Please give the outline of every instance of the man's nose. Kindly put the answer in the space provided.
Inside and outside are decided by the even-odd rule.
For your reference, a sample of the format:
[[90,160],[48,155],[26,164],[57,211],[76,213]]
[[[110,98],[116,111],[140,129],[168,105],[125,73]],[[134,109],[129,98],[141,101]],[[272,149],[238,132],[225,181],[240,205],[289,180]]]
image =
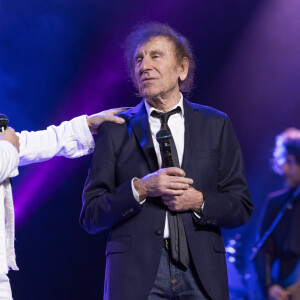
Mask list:
[[288,163],[286,162],[285,162],[282,168],[283,173],[286,174],[287,174],[289,167]]
[[143,72],[150,69],[150,65],[151,66],[149,58],[145,57],[144,57],[142,62],[140,66],[140,71]]

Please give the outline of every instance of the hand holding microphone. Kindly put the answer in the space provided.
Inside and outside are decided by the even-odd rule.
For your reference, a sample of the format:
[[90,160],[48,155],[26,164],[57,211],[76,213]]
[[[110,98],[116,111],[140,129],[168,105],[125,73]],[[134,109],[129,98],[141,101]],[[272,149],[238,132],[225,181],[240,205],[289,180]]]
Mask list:
[[9,121],[6,115],[2,114],[0,114],[0,132],[2,132],[6,130],[7,126]]
[[[193,180],[188,178],[184,178],[191,181],[190,182],[185,189],[182,190],[183,193],[180,195],[168,194],[164,194],[161,196],[163,203],[167,206],[169,210],[178,212],[192,210],[192,211],[202,213],[202,209],[204,201],[202,192],[198,191],[194,188],[190,186],[193,182]],[[160,147],[161,156],[162,160],[162,167],[167,168],[178,167],[175,169],[179,170],[179,161],[178,156],[173,138],[170,132],[167,128],[163,128],[157,132],[156,137],[158,143]]]
[[17,150],[19,152],[20,145],[19,141],[19,137],[16,134],[14,129],[10,127],[7,127],[9,121],[6,115],[2,114],[0,114],[0,140],[5,140],[11,143]]

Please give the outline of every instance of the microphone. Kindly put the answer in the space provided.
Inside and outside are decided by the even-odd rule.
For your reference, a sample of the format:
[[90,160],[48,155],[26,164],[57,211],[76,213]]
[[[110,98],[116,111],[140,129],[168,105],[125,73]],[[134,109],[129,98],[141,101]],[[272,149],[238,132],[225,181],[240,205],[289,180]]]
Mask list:
[[171,135],[167,130],[163,129],[162,129],[158,131],[156,135],[157,142],[159,143],[162,160],[162,166],[166,168],[170,167],[174,167],[174,165],[171,148],[170,143],[170,139]]
[[6,115],[2,114],[0,114],[0,132],[1,132],[5,131],[9,122],[9,121]]

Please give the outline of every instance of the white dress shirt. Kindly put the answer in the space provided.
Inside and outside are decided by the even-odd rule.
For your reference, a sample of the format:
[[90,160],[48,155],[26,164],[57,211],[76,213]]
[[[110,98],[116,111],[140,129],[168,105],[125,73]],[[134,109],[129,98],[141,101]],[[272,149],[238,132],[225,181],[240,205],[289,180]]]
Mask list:
[[86,116],[82,116],[73,119],[67,122],[63,122],[60,126],[49,126],[46,130],[34,132],[30,132],[24,131],[18,134],[20,141],[20,150],[19,155],[14,147],[8,141],[0,141],[0,274],[6,274],[9,268],[14,270],[18,270],[15,259],[14,239],[15,235],[14,220],[14,211],[12,194],[11,189],[10,178],[18,175],[18,165],[26,165],[32,163],[44,161],[56,156],[64,156],[70,158],[76,158],[91,153],[95,146],[94,141],[87,124]]
[[[171,115],[168,120],[168,125],[172,134],[178,155],[179,163],[181,167],[183,157],[184,147],[184,131],[185,133],[184,118],[183,97],[181,93],[180,101],[174,106],[171,110],[179,106],[181,108],[181,112],[176,114]],[[160,130],[161,126],[161,122],[159,118],[154,118],[156,117],[151,116],[151,111],[155,110],[159,112],[163,112],[158,110],[157,110],[149,105],[145,99],[145,104],[148,116],[149,123],[153,142],[158,162],[159,168],[161,168],[162,164],[161,154],[159,145],[156,139],[156,133]],[[164,238],[169,238],[169,230],[168,217],[166,212],[166,219],[164,229]],[[135,189],[133,185],[133,180],[132,183],[132,188],[134,197],[138,202],[139,198],[139,195]]]

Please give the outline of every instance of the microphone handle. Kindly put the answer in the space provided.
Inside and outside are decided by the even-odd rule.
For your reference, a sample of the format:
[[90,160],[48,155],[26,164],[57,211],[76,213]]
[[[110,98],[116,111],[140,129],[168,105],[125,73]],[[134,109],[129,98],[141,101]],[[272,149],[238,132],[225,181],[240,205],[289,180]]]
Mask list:
[[162,167],[166,168],[170,167],[174,167],[174,165],[172,157],[172,153],[170,144],[169,139],[164,139],[166,140],[162,141],[159,143],[160,147],[161,154],[162,160]]

